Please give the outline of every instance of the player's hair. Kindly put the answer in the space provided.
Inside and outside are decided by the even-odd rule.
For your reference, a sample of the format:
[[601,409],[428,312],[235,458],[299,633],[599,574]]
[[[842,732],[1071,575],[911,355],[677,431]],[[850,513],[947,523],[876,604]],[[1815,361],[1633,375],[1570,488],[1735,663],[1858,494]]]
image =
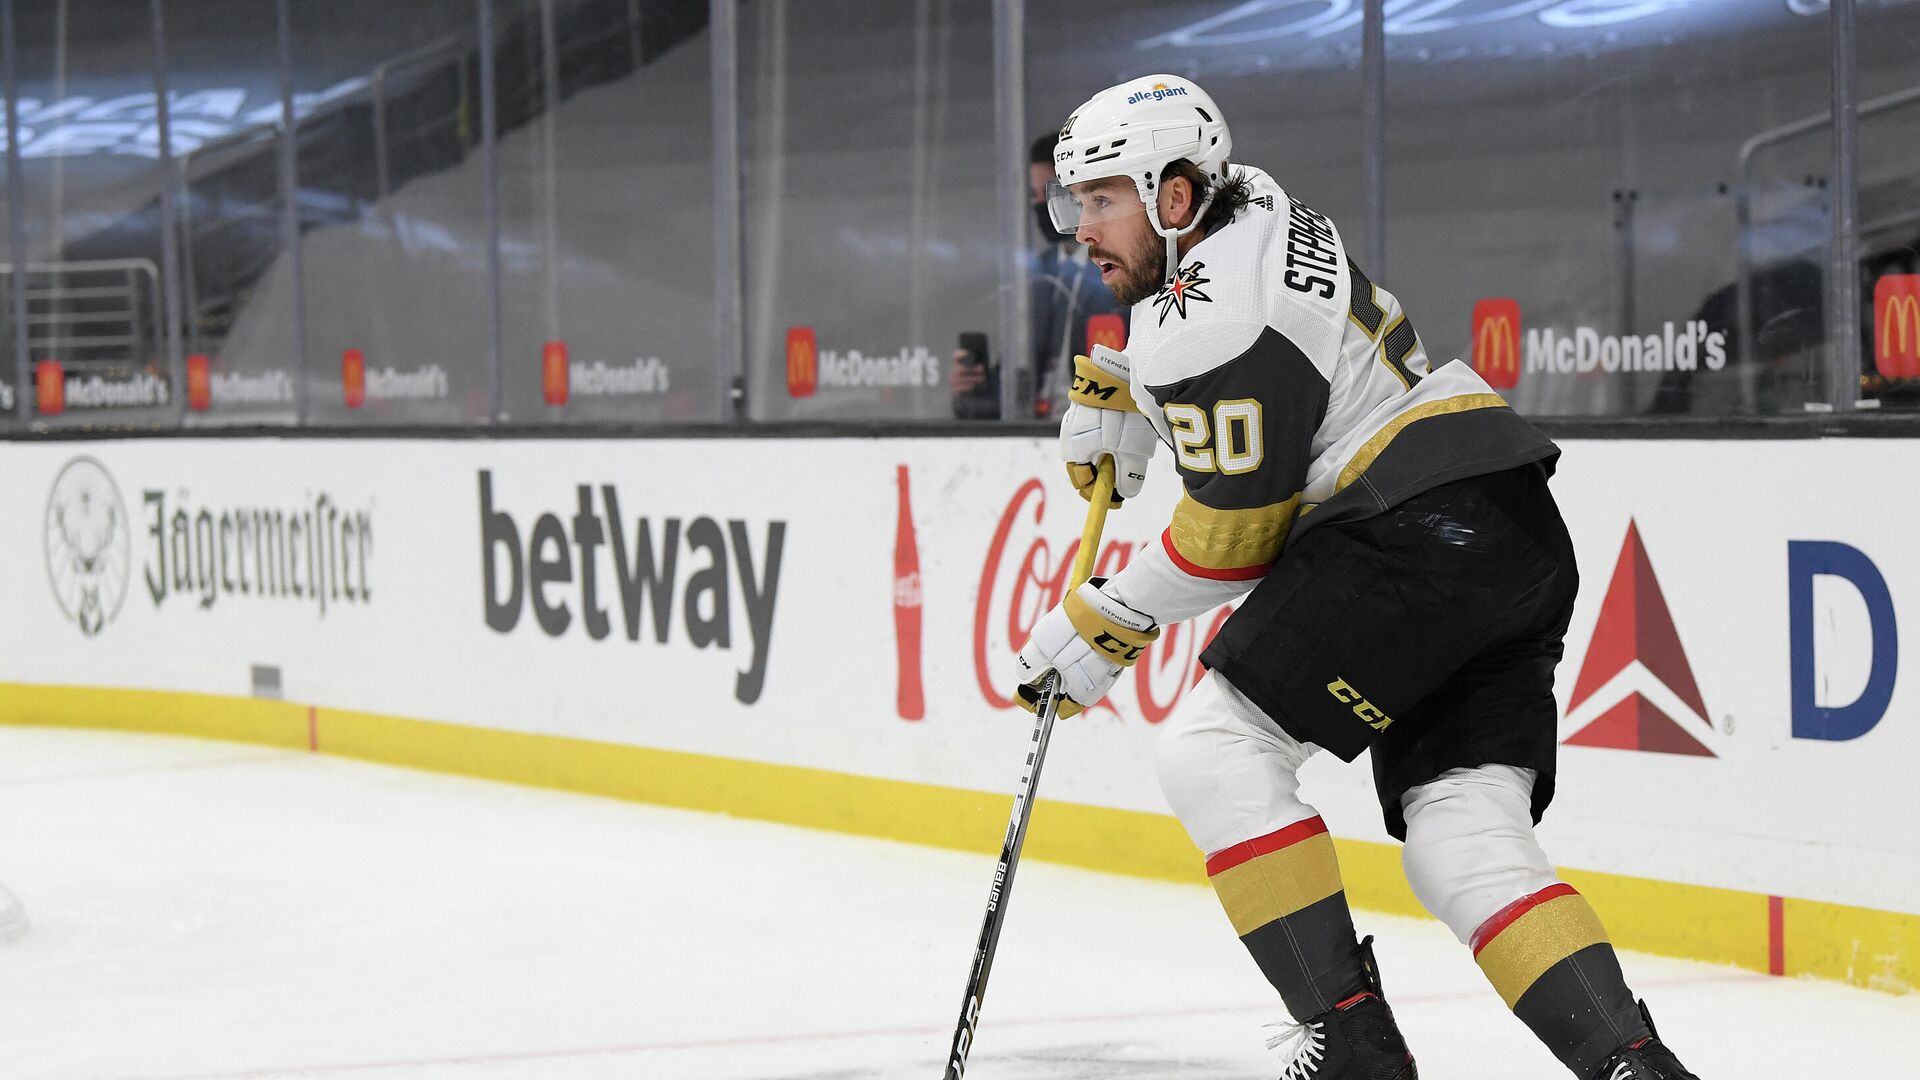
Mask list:
[[[1199,223],[1202,234],[1210,234],[1226,223],[1253,199],[1251,185],[1243,171],[1229,169],[1226,181],[1217,187],[1213,200]],[[1162,170],[1161,184],[1177,176],[1189,181],[1196,201],[1205,195],[1210,183],[1206,174],[1194,162],[1183,158],[1170,163]]]

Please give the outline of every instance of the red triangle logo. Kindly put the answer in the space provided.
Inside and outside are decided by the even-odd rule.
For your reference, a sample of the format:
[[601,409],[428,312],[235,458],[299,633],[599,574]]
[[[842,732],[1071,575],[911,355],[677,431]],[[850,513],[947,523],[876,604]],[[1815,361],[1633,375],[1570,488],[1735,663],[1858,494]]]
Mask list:
[[[1703,720],[1709,715],[1637,527],[1631,521],[1568,707],[1571,713],[1636,659]],[[1565,740],[1566,744],[1669,753],[1714,756],[1699,740],[1685,731],[1681,722],[1635,692]]]
[[1703,744],[1690,735],[1656,706],[1636,691],[1566,740],[1564,744],[1702,756],[1715,756]]

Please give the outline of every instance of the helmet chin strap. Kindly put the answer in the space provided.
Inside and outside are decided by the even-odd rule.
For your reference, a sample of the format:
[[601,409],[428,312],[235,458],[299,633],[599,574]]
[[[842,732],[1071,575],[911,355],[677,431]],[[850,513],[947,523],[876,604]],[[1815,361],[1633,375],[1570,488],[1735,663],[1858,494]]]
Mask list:
[[1147,200],[1147,212],[1150,224],[1156,233],[1164,237],[1166,241],[1166,261],[1165,282],[1170,283],[1176,279],[1180,260],[1178,252],[1178,240],[1196,229],[1210,206],[1214,196],[1211,186],[1194,210],[1191,221],[1185,227],[1174,229],[1163,227],[1158,214],[1157,199]]

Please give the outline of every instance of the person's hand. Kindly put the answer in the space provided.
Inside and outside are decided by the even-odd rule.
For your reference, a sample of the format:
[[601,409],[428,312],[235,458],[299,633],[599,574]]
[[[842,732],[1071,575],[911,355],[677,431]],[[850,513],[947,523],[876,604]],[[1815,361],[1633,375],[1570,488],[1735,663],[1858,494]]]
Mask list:
[[1056,715],[1063,718],[1072,716],[1102,699],[1122,674],[1159,635],[1160,630],[1152,618],[1116,600],[1101,589],[1105,579],[1094,578],[1071,593],[1036,623],[1029,639],[1015,656],[1016,698],[1028,711],[1035,711],[1040,697],[1039,684],[1049,672],[1059,672],[1058,692],[1065,696]]
[[1061,423],[1060,447],[1070,480],[1082,497],[1090,500],[1099,460],[1111,456],[1115,463],[1115,487],[1111,505],[1117,506],[1140,491],[1158,439],[1150,421],[1139,412],[1130,389],[1130,363],[1124,354],[1096,343],[1088,356],[1077,356],[1068,406]]
[[986,381],[986,369],[984,364],[968,361],[972,355],[971,351],[964,349],[954,349],[952,356],[952,365],[950,373],[950,390],[956,396],[966,395],[979,387]]

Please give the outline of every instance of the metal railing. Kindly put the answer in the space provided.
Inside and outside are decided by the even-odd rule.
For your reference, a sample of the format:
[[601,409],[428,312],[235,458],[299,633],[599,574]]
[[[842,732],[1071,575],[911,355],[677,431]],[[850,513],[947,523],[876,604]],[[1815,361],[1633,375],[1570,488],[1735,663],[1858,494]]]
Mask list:
[[377,196],[384,199],[392,190],[391,170],[389,156],[387,79],[396,72],[426,65],[434,61],[457,55],[459,60],[454,65],[460,81],[459,98],[463,105],[470,97],[467,83],[465,57],[474,48],[473,41],[454,35],[449,35],[383,62],[374,69],[370,77],[368,92],[372,109],[372,122]]
[[[251,168],[268,178],[285,133],[278,118],[238,131],[176,156],[174,163],[183,200],[176,218],[187,334],[193,351],[217,352],[237,299],[269,267],[284,243],[274,223],[291,195],[276,184],[237,185],[208,195],[223,180]],[[406,148],[431,139],[449,126],[462,155],[479,144],[473,80],[480,48],[476,35],[451,34],[384,60],[373,68],[363,83],[296,117],[296,149],[306,149],[305,133],[343,119],[352,109],[368,110],[372,173],[370,190],[341,175],[331,180],[347,197],[333,202],[316,198],[309,184],[299,196],[302,232],[330,214],[346,216],[355,204],[382,200],[446,151],[429,149],[409,156]],[[547,43],[553,54],[567,59],[614,44],[635,71],[645,63],[640,0],[626,0],[612,24],[572,25],[565,41]],[[501,124],[509,127],[552,109],[563,95],[556,64],[548,64],[544,81],[536,69],[528,86],[511,88],[517,105],[502,110]],[[395,101],[444,75],[452,80],[451,108],[410,120]],[[551,8],[538,24],[544,33],[554,32]]]
[[7,291],[22,286],[26,304],[26,335],[31,355],[40,360],[55,359],[68,368],[107,374],[150,365],[164,354],[164,328],[160,298],[160,280],[157,265],[148,259],[111,259],[82,261],[28,263],[17,275],[14,265],[0,262],[0,280]]
[[[1831,128],[1834,123],[1833,110],[1827,110],[1756,134],[1743,143],[1737,154],[1735,187],[1737,240],[1736,313],[1743,362],[1758,360],[1759,327],[1755,326],[1754,295],[1754,274],[1753,197],[1751,175],[1753,159],[1761,150],[1780,145]],[[1860,102],[1855,115],[1861,119],[1920,104],[1920,84]],[[1876,222],[1860,230],[1864,233],[1885,227],[1886,222]]]

